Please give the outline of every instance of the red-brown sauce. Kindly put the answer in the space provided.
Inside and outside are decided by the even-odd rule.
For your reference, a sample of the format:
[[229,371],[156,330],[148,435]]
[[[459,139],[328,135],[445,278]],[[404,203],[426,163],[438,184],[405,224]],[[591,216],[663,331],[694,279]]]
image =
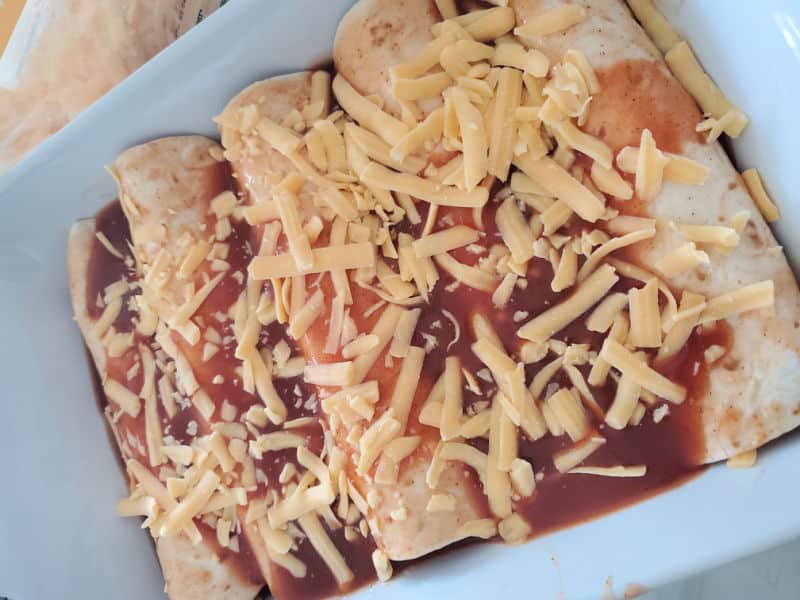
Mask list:
[[307,539],[302,540],[295,554],[306,564],[308,571],[304,579],[296,579],[280,567],[273,567],[273,596],[282,599],[311,600],[339,595],[351,592],[375,581],[376,577],[371,555],[376,546],[370,535],[365,538],[359,533],[353,541],[348,542],[344,537],[344,529],[332,531],[323,523],[329,536],[346,560],[348,566],[354,574],[354,579],[341,589],[320,556]]
[[[596,421],[595,426],[608,442],[590,457],[591,465],[647,464],[646,477],[625,479],[559,474],[552,466],[552,454],[570,443],[567,437],[548,436],[533,443],[521,438],[520,453],[543,475],[533,496],[515,506],[531,524],[534,536],[590,519],[641,500],[681,482],[697,473],[704,449],[698,403],[708,391],[708,369],[703,352],[712,345],[729,347],[733,333],[723,324],[693,332],[682,353],[657,368],[669,378],[685,386],[689,393],[683,405],[670,405],[669,415],[656,424],[650,410],[640,425],[617,432]],[[515,333],[521,324],[564,298],[549,289],[552,272],[549,262],[535,258],[529,264],[527,289],[515,291],[508,307],[497,311],[488,294],[462,286],[447,292],[448,277],[443,271],[418,324],[412,344],[425,347],[424,332],[436,336],[438,345],[427,355],[409,425],[412,431],[434,436],[436,432],[415,423],[420,400],[442,373],[446,356],[458,356],[463,366],[474,374],[484,367],[470,349],[475,337],[468,324],[476,311],[488,317],[514,359],[521,344]],[[687,141],[700,141],[694,129],[701,116],[694,102],[665,68],[651,61],[622,61],[598,72],[601,91],[593,97],[586,129],[617,150],[626,145],[637,146],[642,128],[650,128],[660,149],[678,153]],[[341,592],[332,576],[308,540],[300,542],[298,556],[309,568],[308,576],[298,581],[280,567],[273,567],[273,590],[282,598],[317,598]],[[202,388],[207,389],[217,408],[227,399],[241,412],[259,400],[244,391],[234,369],[233,348],[223,349],[195,373]],[[96,307],[97,294],[122,276],[136,276],[96,242],[90,260],[88,293],[90,317],[97,318],[103,309]],[[356,575],[350,590],[374,579],[370,555],[375,546],[371,538],[345,542],[342,529],[328,532]],[[289,418],[318,415],[316,404],[304,402],[315,392],[298,377],[274,382],[289,411]],[[97,229],[104,232],[114,246],[127,255],[127,224],[117,202],[97,215]],[[253,235],[245,224],[239,223],[231,237],[231,271],[243,269],[252,257]],[[216,310],[226,311],[243,286],[228,277],[198,311],[208,321]],[[222,555],[255,582],[262,576],[244,535],[239,554],[218,548]],[[258,495],[275,482],[284,464],[294,460],[293,450],[270,453],[257,464],[271,483],[259,487]],[[558,339],[599,347],[603,336],[585,330],[581,317],[557,335]],[[260,345],[270,347],[284,339],[296,354],[303,351],[277,323],[263,329]],[[380,374],[381,397],[387,400],[393,389],[398,367],[384,367],[380,357],[372,374]],[[484,246],[502,242],[494,223],[495,204],[490,203],[483,212]],[[442,210],[436,228],[462,223],[474,226],[471,211]],[[465,405],[490,400],[495,391],[493,384],[480,380],[481,394],[464,389]],[[369,29],[370,44],[380,49],[394,32],[390,22]],[[171,421],[160,415],[176,437],[196,415],[190,410],[183,410]],[[321,428],[316,424],[303,430],[310,448],[318,453],[322,446]],[[602,409],[610,405],[614,391],[612,384],[592,390]],[[134,357],[125,354],[110,365],[110,374],[125,373]],[[356,314],[360,331],[370,330],[381,311],[370,317]],[[133,328],[132,314],[124,311],[115,325],[121,332]],[[463,263],[474,264],[478,257],[462,248],[452,255]],[[488,514],[480,484],[472,477],[475,501]],[[622,278],[613,291],[626,291],[637,282]],[[526,368],[529,380],[551,356]],[[418,236],[422,227],[405,224],[397,228]],[[141,373],[128,382],[136,392],[141,385]],[[195,351],[176,336],[175,340],[188,355]],[[219,373],[225,377],[222,386],[210,381]],[[634,201],[627,205],[627,213],[639,212]],[[553,381],[561,385],[569,385],[560,373]],[[142,423],[128,423],[132,430],[144,428]],[[485,451],[485,440],[472,442]],[[449,315],[461,326],[458,333]],[[528,315],[515,321],[515,313]],[[424,220],[425,206],[418,204]],[[362,299],[366,292],[354,290]],[[366,306],[361,299],[353,306]],[[337,355],[322,360],[340,360]],[[267,425],[265,432],[278,428]]]
[[[89,259],[86,299],[87,309],[90,318],[95,319],[99,318],[103,311],[103,306],[98,303],[98,298],[102,297],[106,287],[124,278],[131,280],[137,276],[132,264],[113,256],[97,238],[95,237]],[[128,243],[130,238],[128,223],[118,200],[114,201],[102,209],[95,217],[95,228],[97,232],[102,232],[114,248],[124,256],[131,257]],[[115,325],[116,329],[121,332],[131,331],[133,314],[129,311],[127,302],[123,302],[123,307]],[[123,299],[127,300],[132,295],[129,291]]]
[[[90,255],[86,293],[90,317],[95,320],[103,312],[97,301],[107,286],[123,278],[133,282],[138,278],[129,249],[130,231],[119,202],[115,201],[99,212],[95,221],[95,230],[101,233],[128,259],[127,263],[115,257],[95,238]],[[237,407],[239,415],[261,400],[245,391],[234,367],[240,362],[233,356],[234,346],[226,345],[208,361],[200,361],[192,354],[198,351],[187,344],[178,335],[174,340],[191,361],[195,377],[219,410],[225,400]],[[330,571],[307,540],[303,540],[294,554],[307,565],[308,572],[306,578],[296,579],[282,567],[272,565],[272,585],[281,598],[317,598],[330,596],[341,592]],[[370,536],[349,542],[344,539],[343,529],[332,531],[322,522],[333,542],[346,558],[355,577],[345,590],[354,590],[374,580],[375,576],[370,556],[376,545]],[[264,578],[246,535],[239,536],[239,552],[219,546],[213,530],[201,524],[204,540],[220,558],[245,580],[263,584]],[[310,402],[315,391],[299,376],[273,380],[276,390],[287,406],[288,419],[317,416],[316,403]],[[222,336],[231,334],[230,325],[217,322],[213,313],[225,312],[244,287],[233,278],[226,277],[202,305],[195,315],[217,329]],[[173,436],[178,443],[189,443],[193,436],[186,432],[190,422],[197,423],[197,436],[210,432],[193,406],[180,407],[174,417],[168,418],[159,402],[159,414],[164,432]],[[122,356],[107,360],[107,374],[138,394],[142,384],[142,371],[129,379],[126,374],[137,358],[139,343],[154,347],[154,340],[136,335],[136,344]],[[278,477],[286,462],[296,462],[294,449],[268,453],[255,463],[269,482],[248,495],[252,498],[260,497],[271,487],[279,488]],[[231,272],[244,269],[252,256],[250,229],[243,222],[235,225],[229,240]],[[299,352],[296,342],[287,335],[284,326],[275,323],[263,328],[259,346],[271,347],[284,340],[296,356]],[[118,420],[115,427],[123,442],[130,434],[144,440],[144,416],[142,412],[136,419],[124,414]],[[297,434],[305,435],[308,448],[319,455],[323,445],[322,427],[317,423],[294,430]],[[125,308],[114,323],[116,330],[122,332],[133,331],[136,325],[135,313]],[[108,406],[96,368],[90,360],[90,365],[101,412]],[[224,383],[218,385],[211,382],[215,375],[223,375]],[[269,424],[262,429],[264,433],[281,428]],[[125,306],[134,292],[129,291],[124,297]],[[135,458],[147,465],[146,454]],[[114,430],[109,426],[109,437],[114,440]],[[124,470],[121,451],[116,453]]]
[[616,152],[624,146],[638,146],[642,129],[651,129],[659,150],[680,154],[684,143],[691,141],[702,143],[700,136],[694,129],[703,118],[695,102],[662,64],[649,60],[622,60],[610,67],[596,70],[600,85],[600,91],[592,97],[591,108],[584,130],[599,137]]
[[[710,345],[730,346],[731,331],[718,327],[693,333],[682,353],[660,368],[664,374],[688,388],[689,396],[681,406],[671,405],[669,414],[657,425],[649,411],[641,425],[618,432],[594,423],[608,442],[587,461],[596,466],[647,464],[646,477],[625,479],[557,474],[552,465],[552,454],[570,443],[565,436],[530,442],[521,438],[520,455],[529,460],[542,477],[533,496],[515,507],[531,523],[533,536],[584,521],[651,496],[696,474],[703,452],[702,428],[696,402],[707,391],[708,369],[702,355]],[[442,373],[446,356],[459,356],[463,366],[474,374],[484,367],[470,349],[475,337],[468,324],[476,311],[488,318],[515,359],[521,342],[515,333],[523,322],[563,299],[549,288],[552,272],[550,262],[534,258],[529,265],[527,290],[516,289],[507,308],[498,311],[487,294],[462,285],[448,292],[449,277],[443,272],[420,319],[412,344],[425,347],[424,333],[435,335],[438,344],[427,355],[409,425],[412,432],[435,436],[436,432],[415,422],[420,401]],[[236,373],[232,346],[202,364],[191,354],[199,352],[174,334],[174,340],[191,360],[197,380],[219,409],[225,399],[241,412],[260,400],[244,391]],[[310,569],[306,578],[296,579],[281,567],[272,566],[273,591],[281,598],[319,598],[340,592],[335,580],[308,541],[302,541],[296,554]],[[124,275],[132,280],[136,274],[96,242],[91,255],[87,293],[90,307],[95,305],[97,294]],[[341,529],[328,532],[356,577],[348,589],[354,589],[375,579],[370,556],[376,545],[370,537],[347,543]],[[274,382],[288,409],[289,419],[318,415],[318,403],[306,402],[315,392],[298,377]],[[98,214],[97,227],[122,253],[129,254],[127,224],[117,202]],[[226,277],[196,314],[210,324],[216,311],[226,311],[244,287],[232,277]],[[252,255],[253,233],[244,223],[238,223],[229,239],[231,272],[245,268]],[[264,580],[245,536],[241,536],[240,552],[218,549],[242,576],[254,582]],[[284,464],[295,461],[293,450],[268,453],[257,464],[269,482],[251,495],[259,496],[276,483]],[[581,317],[555,337],[571,342],[589,343],[597,350],[603,337],[586,330]],[[189,420],[202,421],[191,406],[169,420],[160,408],[163,428],[181,441]],[[275,323],[263,329],[259,345],[271,347],[283,339],[296,355],[304,350],[286,334],[285,327]],[[436,229],[462,223],[474,227],[472,210],[449,209],[440,211]],[[387,369],[380,357],[372,374],[380,377],[381,398],[390,398],[399,364]],[[502,242],[494,222],[495,201],[483,209],[484,246]],[[495,385],[480,380],[481,394],[464,389],[465,405],[492,399]],[[120,380],[135,358],[135,351],[109,362],[109,373]],[[302,430],[311,449],[318,453],[322,447],[322,428],[317,423]],[[472,482],[471,498],[479,513],[488,514],[485,497],[476,477],[466,478]],[[607,409],[614,395],[612,386],[592,389],[600,406]],[[143,435],[143,416],[135,420],[123,415],[118,426]],[[452,252],[457,261],[476,264],[478,256],[465,248]],[[124,313],[114,325],[120,331],[134,327],[133,313]],[[380,315],[379,311],[369,317],[358,315],[359,330],[368,331]],[[368,293],[354,287],[355,307],[366,307]],[[396,229],[418,236],[422,227],[405,224]],[[623,278],[614,290],[625,291],[637,282]],[[141,372],[127,383],[137,393],[141,386]],[[228,325],[213,323],[223,336],[232,334]],[[526,366],[529,379],[544,362]],[[226,379],[221,386],[211,383],[217,373]],[[485,439],[472,442],[485,451]],[[514,313],[528,313],[526,318],[514,320]],[[569,385],[560,374],[553,382]],[[461,326],[458,336],[451,317]],[[425,206],[418,204],[424,223]],[[278,429],[268,424],[264,432]],[[99,317],[101,308],[91,313]]]
[[[94,240],[90,254],[86,288],[88,312],[91,318],[98,318],[103,309],[96,306],[96,300],[106,287],[124,277],[130,282],[138,279],[130,249],[130,230],[119,201],[114,201],[99,212],[95,219],[95,230],[103,234],[126,259],[121,260],[109,253],[99,240]],[[259,584],[263,579],[245,536],[240,536],[240,549],[238,553],[218,546],[215,531],[201,524],[204,542],[214,548],[222,561],[230,565],[244,580]],[[153,338],[145,338],[136,332],[134,346],[119,357],[106,359],[107,376],[116,380],[138,395],[142,385],[143,375],[141,368],[135,376],[128,378],[127,372],[137,359],[139,345],[145,345],[154,351],[155,345]],[[175,416],[169,419],[159,398],[158,411],[164,433],[173,436],[178,443],[188,443],[193,436],[187,433],[188,424],[193,421],[197,424],[197,436],[210,432],[192,405],[179,405]],[[135,418],[123,413],[118,419],[113,429],[109,426],[109,434],[113,438],[115,428],[122,442],[128,443],[130,436],[145,440],[144,410]],[[123,309],[113,324],[117,331],[126,332],[136,330],[136,314],[126,307],[134,292],[129,290],[123,297]],[[102,413],[107,409],[108,401],[102,391],[102,386],[95,365],[90,362],[93,378],[97,383],[98,404]],[[137,451],[136,447],[129,446],[135,458],[148,466],[147,456]],[[121,464],[124,468],[124,457],[118,452]],[[153,473],[158,474],[158,468],[152,468]]]
[[[658,367],[662,373],[689,389],[688,399],[681,406],[670,405],[668,415],[659,423],[654,423],[650,410],[639,426],[616,431],[599,422],[594,425],[608,442],[586,462],[594,466],[647,464],[647,475],[640,478],[613,478],[584,475],[561,475],[553,468],[552,453],[570,445],[570,438],[548,436],[532,443],[521,435],[519,454],[533,463],[535,471],[544,474],[532,498],[518,504],[516,508],[531,523],[533,536],[584,521],[644,499],[679,483],[699,472],[704,446],[700,413],[695,403],[707,393],[708,369],[703,357],[704,350],[713,345],[729,347],[731,334],[725,325],[693,333],[682,352],[667,363]],[[548,261],[534,258],[529,263],[527,289],[515,290],[507,307],[501,310],[494,308],[489,295],[462,285],[451,291],[445,290],[452,281],[445,273],[431,295],[429,306],[422,312],[413,343],[424,347],[423,332],[436,334],[439,344],[426,356],[422,378],[433,382],[443,373],[446,356],[458,356],[463,366],[474,374],[484,366],[470,349],[475,338],[469,324],[474,313],[486,316],[514,359],[522,341],[516,335],[517,329],[530,318],[564,299],[564,295],[551,292],[552,267]],[[599,349],[605,335],[587,331],[581,317],[553,337],[570,342],[590,344],[593,349]],[[459,209],[440,210],[436,230],[458,223],[474,227],[472,211]],[[497,204],[493,202],[484,208],[482,221],[486,237],[480,243],[486,246],[502,242],[493,217]],[[464,389],[464,405],[491,399],[497,387],[479,379],[480,395]],[[613,399],[614,388],[611,379],[605,387],[591,389],[602,409],[607,409]],[[528,382],[553,357],[552,353],[541,361],[525,367]],[[476,264],[477,256],[464,248],[451,253],[462,263]],[[639,282],[622,277],[613,290],[624,292]],[[442,310],[449,312],[462,327],[457,340],[455,328]],[[565,375],[559,374],[551,381],[564,386],[571,385]],[[486,452],[486,440],[473,440],[473,444]],[[514,314],[518,312],[531,315],[515,322]],[[405,228],[417,237],[421,226]],[[585,378],[590,368],[580,367]],[[636,258],[630,254],[623,257],[629,260]],[[478,495],[483,496],[477,481]]]

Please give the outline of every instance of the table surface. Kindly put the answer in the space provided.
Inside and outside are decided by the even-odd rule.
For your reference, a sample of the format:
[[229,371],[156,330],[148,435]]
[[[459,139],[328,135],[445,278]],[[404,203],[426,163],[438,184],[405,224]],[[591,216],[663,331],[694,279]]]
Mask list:
[[688,579],[670,584],[642,596],[640,600],[751,600],[755,599],[774,600],[796,600],[800,595],[800,538],[783,545],[746,558],[741,559]]

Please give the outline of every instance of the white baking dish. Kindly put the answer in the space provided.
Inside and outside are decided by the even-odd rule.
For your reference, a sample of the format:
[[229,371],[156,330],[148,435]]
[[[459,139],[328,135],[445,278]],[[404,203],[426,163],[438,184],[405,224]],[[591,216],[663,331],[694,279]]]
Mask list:
[[[115,195],[115,184],[103,169],[123,148],[158,136],[192,132],[216,135],[211,119],[237,91],[258,78],[319,64],[328,57],[336,24],[352,0],[273,2],[237,0],[189,33],[70,124],[0,182],[0,476],[0,593],[15,600],[72,597],[122,600],[163,597],[161,577],[148,534],[138,530],[136,520],[118,518],[113,507],[126,490],[95,403],[80,336],[71,318],[64,261],[67,231],[74,220],[91,215]],[[612,576],[618,594],[629,582],[655,586],[800,535],[799,435],[791,435],[760,454],[756,468],[742,471],[716,467],[681,487],[604,518],[534,540],[516,549],[491,544],[449,553],[407,571],[390,583],[361,592],[366,597],[394,598],[446,596],[481,598],[496,594],[532,598],[598,598]],[[662,7],[689,39],[710,73],[753,120],[734,148],[741,168],[758,165],[784,213],[776,231],[796,266],[800,257],[800,203],[793,198],[800,186],[795,147],[800,134],[795,102],[800,93],[800,7],[792,0],[729,3],[724,0],[662,2]]]

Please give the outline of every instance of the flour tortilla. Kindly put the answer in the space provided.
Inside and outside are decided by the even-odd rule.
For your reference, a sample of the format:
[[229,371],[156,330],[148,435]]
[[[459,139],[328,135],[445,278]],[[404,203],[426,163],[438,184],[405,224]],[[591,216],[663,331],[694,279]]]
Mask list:
[[[670,280],[672,285],[712,297],[757,281],[772,279],[775,285],[775,311],[751,311],[728,320],[734,334],[732,348],[723,363],[711,370],[709,391],[701,401],[706,450],[702,462],[714,462],[761,445],[800,425],[800,297],[796,279],[769,229],[719,142],[708,145],[698,138],[684,140],[677,152],[709,167],[709,177],[702,188],[667,182],[658,197],[647,208],[647,214],[661,220],[695,224],[729,223],[736,213],[745,209],[751,217],[736,249],[728,256],[716,251],[710,252],[711,268],[706,277],[692,271]],[[695,124],[703,119],[700,111],[690,97],[671,76],[659,52],[621,0],[576,1],[586,8],[587,20],[563,34],[545,36],[536,46],[555,59],[570,47],[582,51],[596,70],[605,71],[626,60],[641,60],[658,70],[681,92],[660,103],[655,96],[656,110],[638,113],[622,110],[605,110],[592,119],[591,106],[588,130],[606,140],[615,150],[626,144],[638,146],[638,132],[645,127],[658,131],[660,114],[668,113],[678,127],[680,122]],[[638,245],[640,263],[650,266],[683,241],[671,228],[663,226],[652,243]],[[631,97],[650,95],[655,75],[651,82],[646,78],[601,91],[597,100],[608,94],[603,106]],[[549,0],[511,0],[520,23],[560,3]]]
[[[156,541],[156,549],[170,600],[193,600],[197,598],[218,598],[222,600],[252,600],[262,586],[245,580],[229,565],[219,561],[213,543],[204,539],[195,546],[183,536],[161,538]],[[68,242],[67,259],[69,286],[76,320],[101,378],[105,375],[108,358],[100,339],[93,330],[94,321],[90,316],[86,305],[87,297],[86,289],[89,278],[88,271],[92,249],[95,243],[95,223],[93,219],[78,221],[71,229]],[[114,421],[107,419],[121,451],[121,435]],[[144,410],[139,415],[144,430]]]
[[[210,202],[230,186],[227,165],[210,156],[212,151],[222,152],[222,148],[214,141],[201,136],[175,136],[159,139],[128,149],[119,156],[110,170],[118,182],[119,194],[131,231],[134,252],[139,259],[151,264],[161,250],[166,249],[176,256],[178,240],[187,233],[196,239],[208,239]],[[156,340],[176,336],[166,324],[183,302],[183,282],[174,278],[162,288],[153,306],[159,320],[159,329],[156,334]],[[265,582],[272,585],[275,566],[269,559],[256,527],[252,524],[243,526],[242,531],[247,540]],[[202,358],[202,344],[187,348],[175,343],[162,343],[162,348],[171,358],[184,360],[195,376],[210,366]],[[237,285],[229,273],[220,287]],[[210,423],[199,414],[196,419],[201,426],[210,428]],[[244,523],[245,507],[239,507],[239,518]],[[161,232],[160,236],[153,236],[154,227]],[[177,375],[179,382],[182,375],[179,368]],[[210,398],[215,399],[215,393],[207,393]],[[218,405],[214,415],[220,414]]]
[[[369,491],[374,490],[391,501],[382,502],[372,509],[369,517],[370,527],[376,542],[392,560],[408,560],[422,556],[464,538],[458,531],[460,526],[467,521],[488,516],[483,502],[475,502],[470,491],[474,484],[466,479],[463,467],[447,462],[437,489],[429,489],[424,479],[435,443],[422,443],[414,454],[401,465],[398,482],[394,485],[381,485],[364,478],[356,478],[355,483],[365,498]],[[228,104],[220,120],[224,124],[228,115],[249,104],[256,105],[260,115],[281,123],[292,109],[301,109],[310,96],[310,72],[301,72],[273,78],[249,86]],[[294,169],[285,157],[265,144],[264,150],[254,157],[234,157],[232,161],[234,176],[246,191],[249,203],[272,202],[272,187]],[[323,351],[328,331],[325,318],[319,318],[300,342],[307,359],[326,360]],[[427,512],[426,507],[431,495],[447,493],[456,497],[456,508],[452,511]],[[350,308],[352,315],[361,314],[378,299],[373,294],[363,292],[352,283],[354,301]],[[397,374],[398,361],[393,369],[383,367],[383,354],[367,378],[382,381],[391,387]],[[421,380],[414,400],[417,404],[423,400],[433,382]],[[302,205],[310,211],[311,184],[306,184],[301,192]],[[404,520],[395,520],[388,514],[401,505],[406,506],[408,517]],[[232,140],[236,133],[223,125],[221,131],[223,142]],[[349,445],[343,438],[335,441],[343,451],[349,452]],[[328,292],[325,304],[330,308],[332,297]]]
[[[710,175],[702,188],[667,182],[656,200],[645,209],[648,215],[667,221],[697,224],[729,223],[737,211],[746,210],[751,216],[738,247],[728,256],[711,250],[712,270],[707,277],[686,273],[669,282],[675,286],[712,297],[760,280],[775,280],[775,311],[752,311],[728,320],[735,334],[729,355],[711,370],[708,392],[700,400],[706,449],[700,462],[714,462],[762,445],[800,425],[800,295],[794,276],[769,229],[743,185],[738,174],[718,142],[707,146],[697,136],[672,150],[708,166]],[[567,31],[540,38],[534,45],[556,62],[570,48],[581,50],[598,73],[630,61],[643,61],[632,65],[632,73],[646,69],[645,76],[601,91],[590,104],[588,130],[608,143],[615,151],[626,145],[637,146],[642,127],[658,132],[661,118],[676,128],[692,127],[703,118],[695,103],[672,77],[658,51],[621,0],[575,1],[586,8],[587,20]],[[388,69],[414,55],[405,48],[421,49],[430,39],[431,5],[430,0],[360,0],[342,20],[334,49],[335,65],[363,95],[376,94],[385,99],[388,111],[395,111],[388,83]],[[652,242],[636,246],[641,265],[652,265],[681,241],[677,234],[664,225]],[[564,3],[559,0],[510,0],[519,24]],[[654,103],[652,111],[631,111],[626,108],[637,99]],[[653,85],[654,79],[664,80],[669,98]],[[403,54],[393,54],[398,46]]]

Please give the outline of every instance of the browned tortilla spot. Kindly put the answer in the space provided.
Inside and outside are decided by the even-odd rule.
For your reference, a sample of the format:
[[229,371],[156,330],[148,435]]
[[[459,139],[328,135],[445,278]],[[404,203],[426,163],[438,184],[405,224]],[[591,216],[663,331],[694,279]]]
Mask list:
[[700,137],[695,131],[695,127],[703,118],[696,104],[675,79],[658,63],[648,60],[623,60],[609,68],[596,70],[600,85],[600,92],[593,96],[585,130],[601,138],[616,151],[625,146],[638,146],[642,130],[646,128],[652,132],[659,150],[679,154],[687,142],[703,143]]

